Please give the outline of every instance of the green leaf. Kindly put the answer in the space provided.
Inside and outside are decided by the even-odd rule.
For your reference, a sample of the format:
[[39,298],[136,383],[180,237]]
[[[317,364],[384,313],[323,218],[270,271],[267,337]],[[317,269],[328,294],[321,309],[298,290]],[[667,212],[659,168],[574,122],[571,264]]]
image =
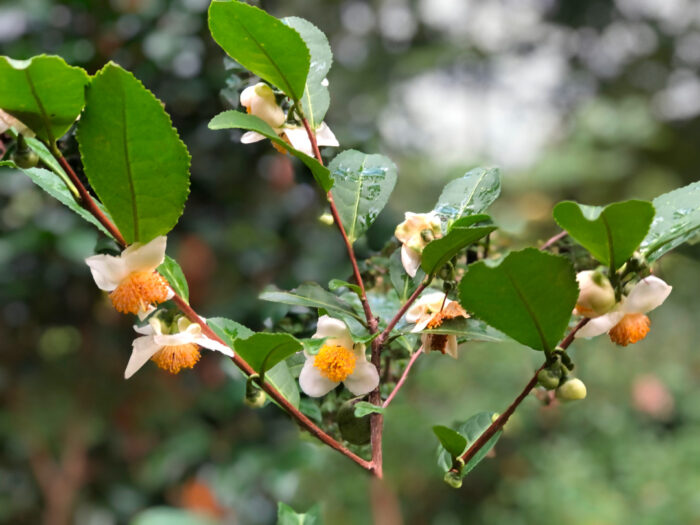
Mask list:
[[299,408],[300,398],[299,389],[297,382],[293,376],[287,363],[283,361],[278,363],[266,372],[265,377],[265,382],[270,384],[277,390],[295,407]]
[[472,227],[471,225],[489,220],[489,215],[474,215],[461,218],[454,222],[446,235],[429,243],[424,249],[421,258],[421,267],[427,274],[431,275],[437,272],[453,257],[463,249],[495,230],[497,226],[490,226]]
[[87,178],[102,202],[110,212],[118,228],[128,243],[147,242],[160,235],[166,234],[174,227],[183,211],[189,188],[189,155],[184,144],[180,139],[160,101],[131,74],[115,64],[109,63],[96,74],[88,91],[86,108],[78,126],[78,140]]
[[166,278],[172,289],[186,301],[189,301],[189,292],[187,280],[179,264],[172,258],[166,255],[164,262],[156,269],[162,276]]
[[329,169],[322,165],[315,159],[295,149],[289,144],[278,136],[272,127],[264,121],[256,116],[232,110],[221,113],[213,118],[210,122],[208,126],[211,130],[228,129],[233,128],[250,130],[259,133],[285,149],[291,154],[298,158],[309,168],[318,184],[322,187],[325,192],[329,191],[333,184],[330,174]]
[[329,107],[330,101],[329,89],[323,83],[331,67],[333,58],[331,49],[325,34],[309,21],[298,17],[287,17],[281,20],[297,31],[304,41],[310,52],[310,65],[308,75],[301,100],[303,112],[307,118],[312,129],[316,129],[322,122]]
[[462,177],[452,181],[445,186],[434,209],[446,224],[465,216],[483,213],[493,202],[499,196],[501,188],[499,170],[498,168],[476,168],[469,171]]
[[420,333],[451,335],[456,335],[459,342],[473,341],[478,342],[501,342],[512,341],[507,336],[480,320],[472,318],[458,318],[454,319],[445,320],[439,327],[428,330],[424,330]]
[[35,132],[40,139],[53,143],[67,132],[81,112],[85,104],[85,87],[90,81],[88,74],[81,68],[69,66],[61,57],[41,55],[28,60],[14,60],[7,57],[0,57],[0,108],[21,121]]
[[573,238],[602,263],[617,269],[631,257],[647,234],[654,216],[654,207],[647,201],[631,200],[608,205],[604,208],[583,205],[570,201],[565,201],[556,205],[553,211],[554,220]]
[[248,328],[230,319],[219,317],[207,318],[207,325],[227,344],[232,347],[237,339],[244,339],[251,336],[255,333]]
[[401,261],[401,249],[396,249],[390,258],[389,269],[390,280],[402,304],[405,302],[418,287],[425,278],[425,272],[419,267],[414,278],[410,277],[406,272]]
[[292,355],[302,350],[303,347],[300,341],[290,334],[284,333],[256,333],[245,339],[239,339],[234,342],[234,349],[238,355],[244,359],[255,371],[261,374],[265,371],[269,370],[277,364]]
[[345,301],[324,289],[316,283],[304,283],[290,291],[272,290],[263,292],[258,298],[267,301],[305,307],[322,309],[330,313],[336,313],[351,317],[363,323],[363,318],[353,311],[352,306]]
[[152,507],[138,514],[130,521],[131,525],[214,525],[216,521],[208,518],[200,513],[189,512],[181,509],[166,507]]
[[354,406],[354,416],[357,418],[363,417],[373,413],[382,414],[384,413],[384,407],[380,406],[364,401],[358,401]]
[[[467,440],[467,446],[462,453],[472,444],[476,441],[491,424],[496,414],[492,412],[481,412],[471,417],[461,424],[457,425],[457,432]],[[481,462],[494,446],[502,434],[502,430],[499,430],[461,470],[460,475],[463,478]],[[453,467],[452,455],[442,447],[439,447],[438,465],[446,471]]]
[[333,291],[343,288],[347,288],[351,290],[356,294],[360,294],[361,290],[359,286],[340,279],[331,279],[328,284],[330,290]]
[[278,506],[278,518],[277,525],[322,525],[320,509],[318,505],[313,506],[305,513],[297,513],[289,506],[279,501]]
[[445,426],[438,425],[433,427],[433,430],[443,448],[454,458],[460,456],[465,450],[467,446],[467,442],[466,438],[456,431]]
[[24,140],[28,147],[37,154],[40,160],[55,173],[60,177],[73,195],[77,198],[79,194],[73,183],[63,169],[58,161],[44,144],[38,139],[31,137],[24,137]]
[[396,183],[397,173],[396,165],[387,157],[376,154],[370,155],[354,150],[348,150],[340,153],[331,161],[329,168],[334,182],[332,193],[342,223],[351,242],[355,241],[369,228],[386,204]]
[[652,201],[656,214],[647,235],[642,242],[640,248],[649,262],[655,261],[669,251],[677,247],[683,243],[694,238],[700,230],[700,182],[695,182],[659,196]]
[[579,292],[573,266],[564,258],[530,248],[511,253],[496,265],[482,261],[471,265],[459,284],[460,302],[465,309],[495,328],[523,344],[539,350],[552,351],[560,340],[569,323]]
[[283,91],[294,100],[299,100],[303,95],[310,64],[310,55],[309,50],[298,32],[259,8],[238,1],[216,0],[211,3],[209,10],[209,28],[214,39],[232,58],[258,76],[276,86]]

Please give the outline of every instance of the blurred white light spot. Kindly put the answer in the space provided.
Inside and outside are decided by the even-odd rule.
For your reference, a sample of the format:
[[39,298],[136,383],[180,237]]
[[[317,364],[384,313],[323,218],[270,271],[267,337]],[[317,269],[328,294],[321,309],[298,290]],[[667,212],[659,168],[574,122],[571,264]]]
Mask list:
[[27,21],[25,13],[18,9],[0,9],[0,42],[9,42],[14,40],[24,34],[27,28]]
[[189,50],[185,50],[176,55],[173,60],[172,67],[175,74],[180,77],[185,78],[195,77],[199,72],[201,68],[201,59],[197,53]]
[[334,56],[341,64],[350,69],[355,69],[360,67],[365,61],[367,57],[368,51],[367,45],[363,39],[352,35],[347,35],[334,40],[332,48],[334,52]]
[[417,22],[409,6],[402,2],[397,0],[392,0],[382,4],[379,13],[379,24],[382,35],[389,40],[401,42],[409,41],[414,35],[417,29]]
[[686,70],[674,72],[669,79],[668,86],[654,97],[653,102],[653,107],[662,118],[671,120],[692,118],[700,114],[700,80],[693,72]]
[[353,1],[342,4],[341,8],[341,20],[344,28],[351,33],[358,35],[365,35],[373,29],[376,23],[374,11],[367,3],[359,1]]

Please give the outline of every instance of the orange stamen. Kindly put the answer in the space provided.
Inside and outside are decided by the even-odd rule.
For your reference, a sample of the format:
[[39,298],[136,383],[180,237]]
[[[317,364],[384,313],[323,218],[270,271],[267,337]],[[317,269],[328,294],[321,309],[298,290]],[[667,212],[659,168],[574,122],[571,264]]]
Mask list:
[[318,369],[323,376],[335,382],[340,382],[345,380],[354,371],[357,359],[353,352],[339,345],[329,346],[331,345],[323,345],[314,359],[313,365]]
[[125,278],[115,290],[110,293],[110,298],[115,309],[122,313],[126,313],[137,314],[152,305],[154,306],[167,300],[168,292],[168,284],[164,277],[156,272],[150,271],[144,271],[140,272],[134,272]]
[[646,315],[639,313],[634,314],[626,314],[618,324],[613,327],[609,332],[609,336],[611,341],[621,346],[626,346],[631,343],[635,343],[645,338],[649,331],[650,321]]
[[199,346],[193,343],[188,344],[165,346],[150,359],[155,362],[158,367],[173,374],[177,374],[182,368],[193,368],[201,357]]

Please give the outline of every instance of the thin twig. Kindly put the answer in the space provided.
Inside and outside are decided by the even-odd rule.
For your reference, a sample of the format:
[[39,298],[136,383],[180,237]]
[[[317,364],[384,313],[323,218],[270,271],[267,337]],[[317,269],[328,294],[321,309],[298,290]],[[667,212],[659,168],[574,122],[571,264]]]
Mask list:
[[547,249],[554,244],[568,235],[568,231],[563,231],[555,235],[546,241],[540,248],[542,251]]
[[400,378],[392,391],[384,402],[382,406],[383,408],[387,408],[405,382],[410,371],[413,365],[419,356],[423,351],[422,345],[411,357],[402,374]]
[[430,281],[427,277],[418,287],[402,306],[392,319],[388,323],[386,328],[382,332],[375,340],[376,344],[383,345],[386,340],[395,326],[418,297],[427,287],[430,283]]

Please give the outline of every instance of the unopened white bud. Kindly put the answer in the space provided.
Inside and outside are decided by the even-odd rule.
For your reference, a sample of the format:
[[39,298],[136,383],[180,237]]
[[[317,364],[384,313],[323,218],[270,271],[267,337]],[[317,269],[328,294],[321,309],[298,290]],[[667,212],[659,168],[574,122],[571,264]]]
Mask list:
[[571,378],[566,381],[556,389],[556,397],[563,401],[572,401],[584,399],[588,393],[585,385],[579,378]]
[[598,271],[581,271],[576,276],[580,291],[576,306],[577,313],[586,317],[591,318],[597,317],[606,314],[614,307],[616,303],[614,290],[608,278]]

